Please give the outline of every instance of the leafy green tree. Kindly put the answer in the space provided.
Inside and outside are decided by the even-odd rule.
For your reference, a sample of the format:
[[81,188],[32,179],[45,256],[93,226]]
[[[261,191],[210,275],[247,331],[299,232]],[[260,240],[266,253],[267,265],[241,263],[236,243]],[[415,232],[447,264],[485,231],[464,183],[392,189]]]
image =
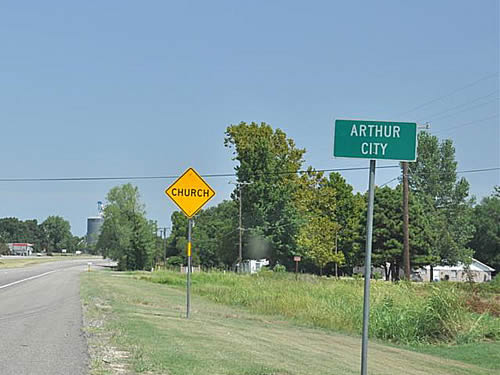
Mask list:
[[145,216],[146,213],[143,205],[140,201],[140,196],[137,188],[130,184],[126,184],[111,189],[107,196],[108,203],[104,211],[104,222],[102,227],[102,231],[96,246],[99,251],[104,255],[118,261],[118,267],[122,270],[129,270],[146,269],[153,265],[151,256],[154,252],[155,244],[155,226],[153,222],[147,220]]
[[171,231],[169,236],[167,239],[167,257],[176,256],[180,256],[185,264],[187,244],[188,230],[188,220],[184,214],[179,211],[174,211],[171,216]]
[[497,186],[494,193],[490,196],[482,199],[481,203],[475,206],[473,212],[473,222],[476,229],[475,234],[469,245],[475,252],[475,257],[479,260],[489,265],[497,270],[500,270],[500,187]]
[[21,220],[11,217],[7,217],[9,218],[4,218],[0,219],[0,236],[8,242],[24,242],[28,240],[27,235],[24,229],[24,224]]
[[66,249],[71,243],[72,238],[71,229],[70,223],[66,220],[59,216],[49,216],[40,226],[45,238],[44,237],[47,251],[52,252],[59,252],[63,249]]
[[34,251],[41,251],[43,248],[44,236],[41,227],[35,219],[23,221],[16,218],[2,218],[0,221],[0,237],[4,238],[5,242],[26,242],[34,244]]
[[[342,259],[336,263],[340,264],[346,263],[346,259],[354,264],[357,263],[357,256],[359,252],[358,239],[360,231],[360,222],[364,204],[363,198],[359,195],[354,195],[351,187],[339,173],[331,173],[328,178],[324,177],[322,172],[316,172],[310,167],[307,172],[300,176],[300,188],[296,191],[295,199],[302,221],[299,237],[301,247],[305,256],[311,251],[321,254],[322,259],[326,259],[327,253],[313,248],[314,242],[308,240],[307,236],[316,236],[323,237],[323,242],[327,244],[333,252],[337,247],[337,255],[332,258]],[[317,260],[313,262],[322,269],[327,263],[320,265]],[[316,253],[314,258],[319,259]]]
[[303,249],[305,254],[309,258],[319,267],[320,275],[322,275],[324,267],[330,262],[334,262],[341,265],[345,260],[344,254],[341,252],[335,254],[332,246],[335,242],[335,238],[339,228],[338,224],[324,216],[316,216],[312,215],[304,226],[301,227],[298,238],[298,244]]
[[41,226],[35,218],[30,220],[25,220],[22,224],[22,228],[26,242],[34,244],[33,249],[35,252],[39,252],[43,250],[42,246],[43,234]]
[[380,266],[384,267],[386,280],[392,275],[393,279],[398,277],[399,273],[398,271],[401,264],[403,247],[402,230],[402,211],[401,196],[397,190],[386,187],[375,189],[374,206],[373,231],[372,254],[372,262],[373,266]]
[[239,188],[243,189],[243,224],[245,228],[252,228],[254,234],[258,233],[262,235],[262,240],[270,244],[270,257],[272,265],[276,262],[291,265],[291,260],[296,246],[295,241],[298,230],[298,214],[293,199],[298,179],[297,173],[302,164],[305,150],[296,148],[295,143],[280,129],[273,130],[271,126],[265,123],[258,124],[241,122],[237,125],[231,125],[226,130],[224,144],[233,151],[234,159],[240,163],[235,167],[238,183],[251,183],[247,185],[239,185],[232,196],[237,202],[239,198]]
[[9,254],[9,248],[7,244],[0,238],[0,256]]
[[[195,226],[193,230],[193,241],[194,251],[198,253],[200,258],[200,263],[205,267],[231,267],[238,257],[237,245],[238,207],[235,201],[222,201],[217,205],[202,211],[195,219]],[[248,252],[249,248],[245,247],[245,255],[249,256]]]
[[465,178],[457,179],[455,153],[452,141],[448,139],[440,142],[438,138],[422,131],[418,137],[418,155],[416,163],[409,163],[409,184],[413,195],[418,195],[420,200],[426,203],[427,214],[434,222],[433,228],[434,232],[430,237],[434,242],[428,254],[431,267],[438,264],[445,264],[454,265],[459,262],[470,263],[473,251],[467,246],[474,233],[474,228],[472,224],[472,216],[471,203],[468,199],[469,185]]
[[84,251],[86,247],[85,242],[85,238],[84,238],[77,236],[70,236],[72,237],[68,238],[64,246],[64,248],[66,248],[68,252],[73,253],[77,251]]
[[[403,231],[402,226],[403,222],[402,205],[402,186],[398,184],[397,188],[384,187],[375,189],[373,232],[372,255],[373,265],[383,267],[385,271],[385,279],[399,280],[399,270],[403,263],[402,255],[403,249]],[[410,224],[410,234],[411,262],[414,266],[427,264],[435,259],[431,257],[435,240],[433,236],[433,217],[426,214],[425,205],[417,196],[410,196],[409,208]],[[364,250],[365,243],[361,246]],[[363,221],[366,222],[366,214]]]
[[360,240],[360,236],[363,230],[362,225],[366,205],[365,198],[360,194],[354,194],[352,186],[346,182],[344,178],[338,173],[330,173],[327,184],[333,187],[335,191],[336,203],[334,215],[336,221],[339,225],[339,229],[336,240],[338,249],[342,251],[345,257],[346,266],[349,268],[360,264],[360,260],[361,250],[359,244]]
[[36,219],[22,221],[16,218],[4,218],[0,219],[0,236],[7,242],[23,242],[32,243],[35,252],[46,251],[59,251],[66,248],[70,253],[82,248],[81,238],[72,235],[70,225],[68,221],[59,216],[49,216],[43,223],[39,224]]
[[[235,262],[238,255],[236,246],[237,242],[238,208],[236,202],[232,201],[222,201],[217,205],[201,211],[194,217],[194,225],[192,234],[193,242],[193,264],[200,264],[204,267],[210,268],[215,267],[231,267]],[[186,264],[187,226],[187,220],[185,216],[179,212],[174,212],[171,217],[172,225],[172,230],[168,240],[169,256],[174,257],[180,257]]]

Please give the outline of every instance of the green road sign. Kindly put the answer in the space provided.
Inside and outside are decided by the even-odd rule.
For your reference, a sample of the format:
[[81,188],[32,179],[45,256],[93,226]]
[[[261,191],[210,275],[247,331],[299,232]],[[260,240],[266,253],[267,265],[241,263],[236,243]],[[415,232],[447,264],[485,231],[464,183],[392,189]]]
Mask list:
[[395,160],[402,161],[416,161],[417,133],[417,123],[356,120],[335,120],[334,143],[334,157],[354,158]]

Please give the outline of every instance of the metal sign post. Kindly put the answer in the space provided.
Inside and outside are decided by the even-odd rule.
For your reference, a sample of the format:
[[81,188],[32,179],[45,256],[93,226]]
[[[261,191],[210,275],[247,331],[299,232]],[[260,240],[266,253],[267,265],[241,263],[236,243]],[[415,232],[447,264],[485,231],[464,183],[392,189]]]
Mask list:
[[191,271],[192,265],[191,267],[192,253],[192,235],[191,237],[192,229],[192,219],[188,219],[188,235],[187,256],[187,303],[186,318],[189,318],[190,312],[190,297],[191,277]]
[[375,176],[376,160],[370,160],[369,183],[369,190],[367,214],[366,235],[365,267],[364,282],[364,292],[363,315],[362,345],[361,366],[361,375],[367,375],[367,363],[368,341],[369,312],[370,306],[370,288],[371,266],[372,240],[373,218],[374,198]]
[[193,224],[192,219],[195,214],[199,212],[204,205],[215,195],[215,192],[193,168],[188,168],[178,179],[165,190],[165,194],[173,200],[182,211],[188,219],[188,233],[187,256],[187,278],[186,282],[187,296],[187,303],[186,318],[190,317],[190,294],[192,266],[192,228]]
[[369,323],[370,293],[371,261],[375,176],[376,160],[415,161],[417,156],[417,124],[413,122],[405,122],[361,120],[344,120],[339,119],[335,120],[333,157],[370,159],[369,186],[368,205],[366,231],[366,242],[364,288],[363,319],[361,366],[361,375],[367,375],[368,327]]

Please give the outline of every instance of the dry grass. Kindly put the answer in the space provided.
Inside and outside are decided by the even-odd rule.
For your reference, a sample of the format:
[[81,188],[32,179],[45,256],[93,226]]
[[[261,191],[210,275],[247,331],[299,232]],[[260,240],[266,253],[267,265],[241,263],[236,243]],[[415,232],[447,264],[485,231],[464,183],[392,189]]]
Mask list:
[[64,261],[78,259],[103,259],[99,256],[85,255],[77,255],[67,254],[69,255],[47,256],[43,256],[34,258],[22,257],[23,256],[6,258],[4,257],[0,257],[0,269],[13,268],[18,268],[31,266],[39,264],[60,261]]
[[25,258],[21,257],[17,258],[5,258],[1,257],[0,260],[0,269],[9,268],[17,268],[30,266],[38,264],[56,261],[61,260],[66,260],[61,257],[54,258],[50,257],[30,258]]

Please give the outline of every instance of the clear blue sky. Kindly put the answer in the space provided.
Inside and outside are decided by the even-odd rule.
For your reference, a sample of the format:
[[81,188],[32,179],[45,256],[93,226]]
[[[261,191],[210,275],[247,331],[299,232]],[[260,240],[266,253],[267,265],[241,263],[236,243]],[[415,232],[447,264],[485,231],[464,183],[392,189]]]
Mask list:
[[[266,122],[285,131],[301,147],[307,148],[306,163],[318,169],[367,166],[369,161],[332,159],[333,120],[338,117],[386,120],[431,121],[433,134],[454,140],[459,170],[500,166],[499,99],[499,4],[498,0],[464,1],[175,1],[4,1],[0,6],[0,120],[2,137],[0,178],[155,175],[177,175],[191,165],[202,174],[231,172],[235,164],[223,143],[225,127],[244,121]],[[0,182],[0,217],[11,216],[43,220],[49,215],[61,215],[70,221],[75,234],[84,235],[87,216],[96,214],[96,202],[103,199],[117,181],[87,182]],[[175,207],[162,192],[173,180],[136,181],[150,217],[167,226]],[[494,185],[500,183],[499,171],[465,175],[471,184],[471,193],[479,197],[490,194]],[[227,178],[212,178],[207,180],[218,193],[212,204],[228,198],[233,187]],[[357,191],[365,191],[368,184],[366,171],[342,173]],[[398,169],[377,171],[378,185],[398,176]],[[395,165],[389,161],[378,165]]]

